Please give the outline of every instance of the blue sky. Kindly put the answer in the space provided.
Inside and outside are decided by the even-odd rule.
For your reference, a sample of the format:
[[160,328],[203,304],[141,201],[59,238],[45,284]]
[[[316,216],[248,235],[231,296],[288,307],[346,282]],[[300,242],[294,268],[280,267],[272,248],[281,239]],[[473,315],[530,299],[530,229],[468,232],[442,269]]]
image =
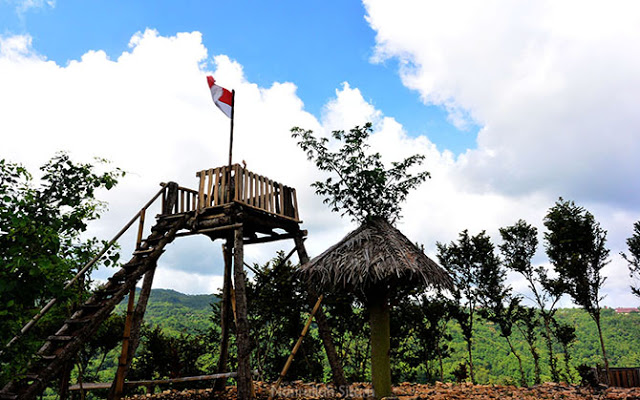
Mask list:
[[176,2],[172,1],[57,1],[53,7],[46,4],[21,12],[15,11],[19,1],[0,1],[0,32],[15,34],[27,33],[32,36],[34,49],[62,66],[70,60],[78,60],[86,51],[102,49],[113,59],[128,50],[128,41],[135,32],[153,28],[163,35],[174,35],[178,32],[199,31],[203,33],[203,44],[214,54],[225,54],[241,63],[248,79],[264,87],[274,82],[294,82],[307,111],[319,117],[324,104],[335,95],[335,89],[345,82],[360,89],[364,97],[377,107],[403,124],[409,135],[426,135],[440,147],[448,149],[457,154],[474,147],[477,127],[459,130],[448,121],[446,112],[442,107],[424,104],[417,92],[404,86],[398,76],[398,63],[395,59],[377,63],[370,62],[375,44],[375,34],[365,19],[365,8],[360,2],[335,0],[303,2],[292,0],[270,2],[260,1],[213,2],[209,1]]
[[[423,243],[428,255],[435,258],[437,242],[452,242],[464,228],[474,235],[484,230],[499,244],[499,229],[522,218],[537,227],[543,244],[543,217],[559,197],[572,200],[591,211],[607,231],[611,262],[605,268],[605,305],[639,305],[640,300],[630,294],[628,267],[619,255],[640,216],[640,169],[640,2],[627,0],[606,3],[595,0],[554,0],[477,2],[472,0],[430,1],[423,0],[174,2],[156,1],[0,0],[0,157],[18,161],[35,171],[58,150],[68,150],[74,158],[90,162],[92,156],[105,157],[129,173],[115,191],[104,193],[110,211],[90,227],[90,234],[109,239],[158,189],[158,183],[172,180],[193,189],[196,171],[226,164],[228,121],[212,104],[205,78],[208,73],[237,94],[234,154],[248,163],[249,169],[297,188],[309,253],[317,256],[355,226],[329,211],[309,185],[322,177],[291,139],[289,131],[295,124],[322,134],[373,121],[372,150],[381,152],[385,161],[396,161],[413,154],[423,154],[431,178],[407,198],[399,228],[413,241]],[[192,238],[174,243],[162,259],[154,282],[159,286],[190,293],[214,292],[221,281],[222,262],[218,245]],[[278,249],[290,250],[289,244],[253,247],[246,252],[248,262],[266,262]],[[526,294],[525,283],[515,275],[509,278],[516,291]],[[538,265],[550,265],[541,244],[534,261]],[[113,271],[99,270],[95,278],[106,279]],[[125,254],[131,251],[132,238],[121,245]]]

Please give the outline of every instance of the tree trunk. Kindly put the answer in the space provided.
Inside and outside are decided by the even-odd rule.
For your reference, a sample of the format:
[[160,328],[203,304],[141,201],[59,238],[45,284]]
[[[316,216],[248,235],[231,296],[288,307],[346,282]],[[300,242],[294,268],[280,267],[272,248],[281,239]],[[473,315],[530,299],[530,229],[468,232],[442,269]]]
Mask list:
[[608,359],[606,352],[605,346],[602,333],[600,320],[600,316],[599,311],[597,314],[593,316],[593,318],[596,323],[600,341],[603,358],[604,363],[607,377],[607,384],[609,383],[610,377],[610,373]]
[[517,358],[521,380],[520,381],[521,386],[526,387],[528,386],[527,383],[526,377],[524,372],[522,364],[522,360],[518,353],[516,351],[509,337],[505,335],[505,338],[507,341],[511,351],[513,355]]
[[472,353],[472,349],[473,335],[472,337],[473,329],[473,315],[474,306],[470,302],[469,311],[469,327],[471,336],[467,338],[467,346],[469,362],[469,373],[472,385],[476,383],[475,378],[474,367]]
[[[232,321],[231,302],[231,280],[232,258],[231,250],[232,244],[230,239],[228,239],[223,249],[223,254],[225,266],[224,267],[223,294],[221,304],[221,331],[220,348],[218,366],[218,373],[221,374],[227,372],[228,353],[229,341],[229,329]],[[220,378],[215,381],[214,387],[214,391],[221,391],[225,389],[227,380],[226,378]]]
[[467,341],[467,347],[469,363],[469,373],[471,381],[471,383],[475,384],[475,380],[473,363],[472,352],[472,340],[470,339],[468,340]]
[[546,335],[545,336],[549,358],[550,371],[552,376],[552,381],[559,382],[560,378],[557,369],[556,361],[557,361],[553,352],[553,348],[552,337],[550,326],[550,317],[545,314],[543,320],[544,322]]
[[569,347],[568,346],[563,344],[564,355],[565,373],[565,379],[567,383],[571,384],[573,381],[573,377],[571,372],[570,361]]
[[[322,341],[332,373],[332,379],[334,384],[338,389],[347,388],[348,384],[345,377],[342,365],[334,344],[330,328],[322,307],[320,307],[317,312],[315,318],[318,328],[318,333]],[[301,236],[295,236],[294,239],[299,259],[301,264],[305,264],[309,261],[309,257],[304,246],[303,240]],[[315,289],[307,284],[307,290],[309,294],[309,303],[313,306],[319,295]]]
[[378,296],[370,296],[368,305],[370,317],[371,343],[371,373],[375,399],[379,399],[392,395],[391,386],[390,354],[390,308],[388,302],[388,297],[386,293]]
[[237,395],[239,400],[246,400],[252,398],[252,383],[250,359],[250,354],[249,325],[247,315],[247,303],[245,285],[245,275],[243,267],[243,228],[236,228],[234,235],[234,277],[236,302],[237,324],[236,334],[238,366],[237,385]]
[[439,365],[440,379],[441,382],[444,382],[444,372],[443,361],[442,352],[439,343],[436,345],[436,349],[438,358]]

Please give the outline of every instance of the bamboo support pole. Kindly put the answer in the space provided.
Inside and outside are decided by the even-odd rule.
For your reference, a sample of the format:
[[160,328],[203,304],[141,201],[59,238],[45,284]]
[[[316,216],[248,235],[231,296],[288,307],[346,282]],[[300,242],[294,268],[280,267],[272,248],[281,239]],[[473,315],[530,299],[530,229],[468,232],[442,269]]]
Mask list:
[[323,299],[323,295],[320,295],[314,306],[308,319],[303,329],[301,334],[293,348],[291,353],[287,360],[279,377],[275,384],[272,387],[270,391],[269,400],[273,399],[275,395],[277,390],[282,382],[292,363],[294,358],[302,343],[302,342],[308,331],[315,315],[321,305]]

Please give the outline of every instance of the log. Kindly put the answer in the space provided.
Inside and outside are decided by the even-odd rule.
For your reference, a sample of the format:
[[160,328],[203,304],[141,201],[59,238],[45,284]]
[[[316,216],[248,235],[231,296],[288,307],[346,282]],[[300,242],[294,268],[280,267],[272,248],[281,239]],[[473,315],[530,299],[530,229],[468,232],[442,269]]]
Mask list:
[[237,321],[236,337],[238,365],[237,388],[238,399],[245,400],[252,398],[252,381],[250,365],[250,356],[249,325],[247,315],[247,305],[245,283],[245,275],[243,267],[243,229],[240,227],[234,231],[234,275]]

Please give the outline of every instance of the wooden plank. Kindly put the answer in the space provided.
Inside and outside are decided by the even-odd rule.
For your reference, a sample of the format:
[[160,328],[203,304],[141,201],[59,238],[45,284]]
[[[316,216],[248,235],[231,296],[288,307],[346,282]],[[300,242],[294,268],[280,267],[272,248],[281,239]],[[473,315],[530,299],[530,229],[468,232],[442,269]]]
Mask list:
[[260,200],[260,196],[262,195],[262,183],[260,179],[260,175],[256,175],[256,202],[255,206],[258,208],[262,208],[262,200]]
[[227,179],[227,169],[228,168],[225,167],[221,168],[221,183],[219,191],[220,197],[220,204],[226,204],[228,200],[227,197],[228,189],[227,184],[228,186]]
[[215,188],[213,184],[214,181],[213,176],[214,170],[210,168],[207,172],[207,196],[206,207],[210,207],[214,205],[215,200],[212,196],[212,192],[215,193]]
[[220,203],[218,198],[219,194],[219,174],[220,168],[213,169],[213,173],[211,177],[211,182],[213,189],[213,196],[210,202],[210,206],[215,206],[219,204]]
[[268,212],[272,212],[271,205],[271,186],[270,181],[269,179],[265,177],[265,203],[265,208]]
[[240,171],[240,166],[237,164],[234,165],[235,175],[234,180],[235,184],[234,191],[234,195],[233,199],[239,199],[239,195],[242,185],[242,175]]
[[[237,376],[237,372],[229,372],[227,373],[187,377],[157,380],[142,380],[125,382],[125,387],[130,387],[154,385],[188,382],[193,382],[233,377]],[[87,391],[101,389],[107,389],[111,387],[111,383],[84,383],[82,386],[82,390]],[[81,390],[80,384],[75,384],[70,386],[69,390],[74,391]]]
[[204,190],[205,186],[205,180],[206,176],[205,171],[200,171],[202,172],[197,173],[197,175],[200,179],[198,193],[198,209],[202,209],[206,207],[204,203],[205,199],[205,194]]
[[280,206],[280,210],[279,215],[285,216],[284,215],[284,188],[283,184],[279,184],[279,194]]
[[275,200],[275,186],[273,181],[269,179],[268,183],[269,187],[269,196],[268,198],[270,211],[275,214],[276,213]]
[[261,176],[261,208],[264,210],[266,210],[266,178],[263,176]]
[[294,216],[295,220],[299,220],[298,207],[296,191],[294,188],[291,188],[292,197],[293,197],[294,212]]
[[243,176],[244,180],[243,185],[243,196],[242,201],[247,201],[248,197],[248,186],[250,181],[249,176],[249,174],[247,170],[243,169]]

